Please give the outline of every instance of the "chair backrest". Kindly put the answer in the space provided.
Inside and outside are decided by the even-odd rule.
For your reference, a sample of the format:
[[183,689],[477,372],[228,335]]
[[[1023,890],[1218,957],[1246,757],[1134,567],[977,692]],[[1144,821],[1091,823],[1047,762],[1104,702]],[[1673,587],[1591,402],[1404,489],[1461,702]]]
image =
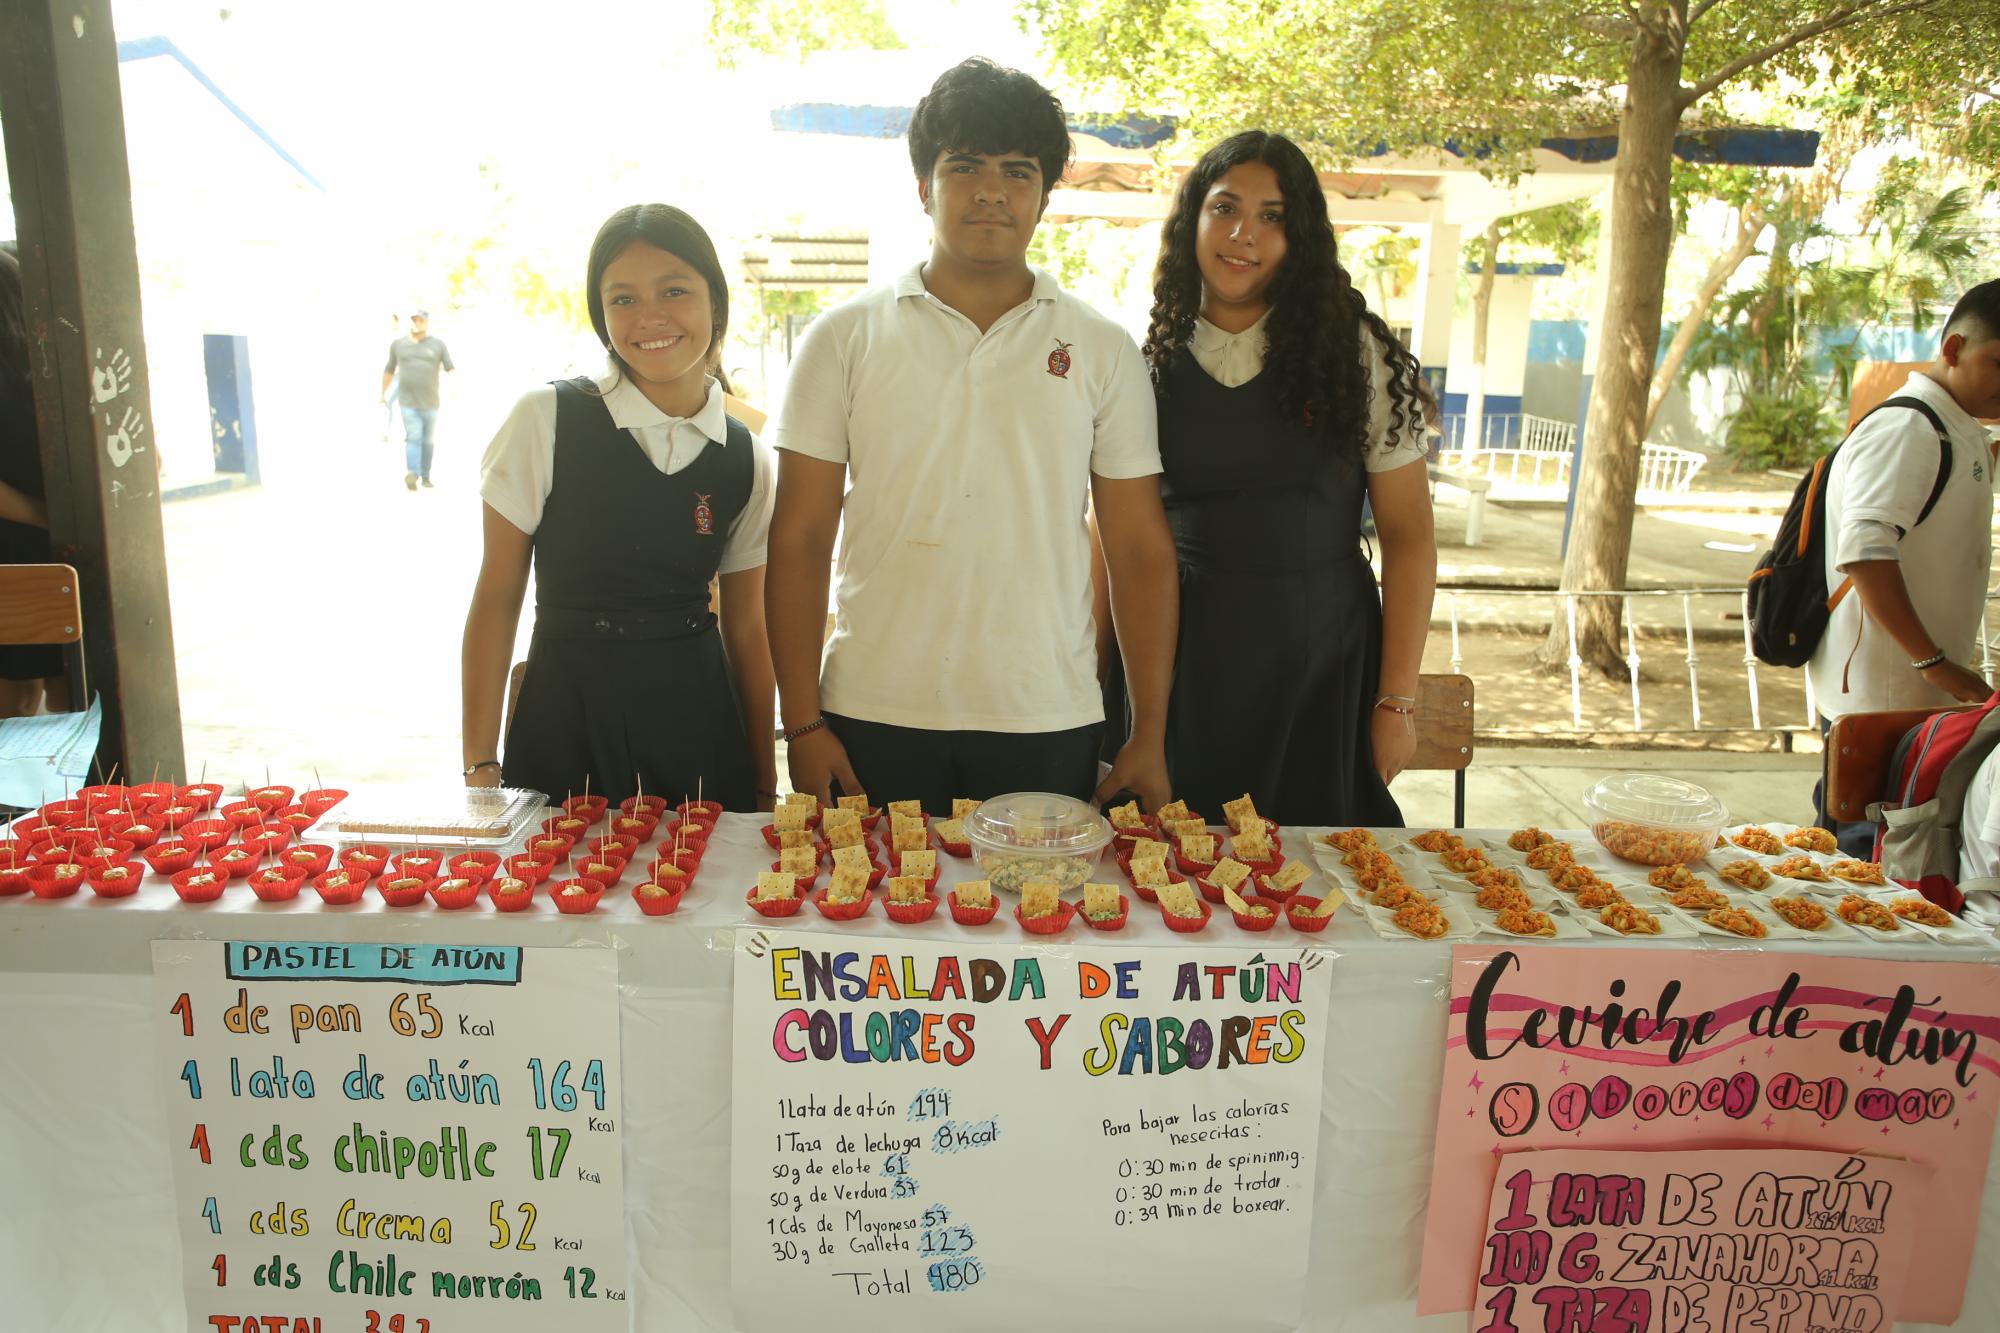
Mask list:
[[1417,747],[1408,768],[1415,770],[1464,770],[1472,762],[1474,745],[1474,683],[1465,675],[1425,674],[1418,678]]
[[73,567],[61,564],[38,564],[30,565],[0,565],[0,644],[58,645],[80,643],[82,625],[77,573]]
[[1889,765],[1899,741],[1909,731],[1943,709],[1922,708],[1846,714],[1833,722],[1826,743],[1824,803],[1828,815],[1845,822],[1865,822],[1869,804],[1883,799],[1889,782]]

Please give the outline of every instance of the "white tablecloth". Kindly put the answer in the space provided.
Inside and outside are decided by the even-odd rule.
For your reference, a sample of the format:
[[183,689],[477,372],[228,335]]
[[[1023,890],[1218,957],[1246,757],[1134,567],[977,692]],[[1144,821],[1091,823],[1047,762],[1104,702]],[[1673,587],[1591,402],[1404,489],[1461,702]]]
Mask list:
[[[361,905],[328,910],[307,890],[295,904],[261,904],[240,884],[213,905],[186,907],[155,879],[128,900],[0,898],[0,1281],[5,1329],[181,1333],[185,1326],[165,1112],[152,1036],[150,942],[156,938],[422,941],[616,949],[620,953],[625,1165],[633,1329],[728,1330],[731,929],[757,920],[742,898],[775,857],[750,817],[726,817],[678,914],[645,919],[621,887],[589,917],[561,917],[542,899],[531,912],[499,915],[484,903],[462,912],[384,908],[372,890]],[[1465,1315],[1413,1315],[1446,1010],[1447,945],[1380,940],[1346,907],[1324,936],[1243,934],[1220,911],[1203,936],[1174,935],[1138,900],[1120,943],[1239,945],[1261,939],[1288,950],[1312,941],[1335,956],[1305,1328],[1363,1333],[1459,1333]],[[2000,1331],[2000,1153],[1989,1168],[1975,1263],[1959,1330]],[[896,927],[877,907],[855,924],[826,923],[808,906],[787,924],[860,935],[917,931],[931,938],[1016,942],[1027,939],[1004,910],[991,926],[969,931],[940,914],[920,927]],[[1105,1328],[1106,1313],[1085,1308],[1051,1313],[1048,1328]],[[1086,952],[1101,945],[1078,923],[1054,945]],[[979,872],[947,858],[939,890]],[[1304,860],[1309,829],[1286,830],[1286,850]],[[1994,952],[1952,949],[1950,961],[2000,958]],[[1528,947],[1624,948],[1614,940]],[[1908,960],[1908,950],[1867,949]]]

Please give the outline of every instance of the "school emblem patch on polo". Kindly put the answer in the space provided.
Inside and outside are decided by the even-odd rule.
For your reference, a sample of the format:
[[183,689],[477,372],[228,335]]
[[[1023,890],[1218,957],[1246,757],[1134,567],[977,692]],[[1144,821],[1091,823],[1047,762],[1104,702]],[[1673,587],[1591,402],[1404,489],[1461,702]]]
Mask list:
[[1073,363],[1068,350],[1071,345],[1058,339],[1056,349],[1049,354],[1046,372],[1059,378],[1066,378]]
[[714,518],[708,495],[697,494],[694,512],[694,527],[698,535],[714,535]]

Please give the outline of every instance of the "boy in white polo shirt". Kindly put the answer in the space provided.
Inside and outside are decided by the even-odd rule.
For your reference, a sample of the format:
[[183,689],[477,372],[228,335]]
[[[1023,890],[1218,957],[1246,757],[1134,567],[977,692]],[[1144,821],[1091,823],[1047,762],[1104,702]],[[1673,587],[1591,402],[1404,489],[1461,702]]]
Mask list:
[[[934,225],[931,258],[898,280],[833,309],[812,324],[792,363],[773,439],[780,461],[765,600],[794,789],[819,795],[866,790],[876,799],[919,799],[932,814],[949,814],[951,799],[1038,789],[1098,798],[1128,788],[1150,809],[1170,799],[1162,743],[1179,605],[1174,549],[1159,497],[1155,408],[1146,366],[1128,335],[1024,262],[1028,244],[1071,150],[1060,103],[1029,76],[972,59],[944,73],[915,110],[908,134],[918,196]],[[1091,608],[1089,509],[1095,510],[1132,702],[1133,732],[1101,785],[1095,774],[1102,715]],[[820,656],[835,532],[841,532],[834,633]]]
[[[1984,610],[1990,571],[1995,462],[1992,441],[1976,418],[2000,416],[2000,279],[1968,290],[1945,323],[1937,362],[1911,376],[1895,397],[1923,402],[1930,416],[1912,407],[1882,406],[1854,427],[1833,461],[1827,484],[1827,585],[1831,591],[1850,578],[1853,586],[1835,603],[1827,628],[1807,666],[1819,712],[1829,721],[1853,712],[1946,707],[1985,700],[1992,690],[1969,665]],[[1872,825],[1838,828],[1844,850],[1866,856]],[[1819,823],[1833,829],[1817,792]],[[1948,459],[1939,432],[1950,442]]]

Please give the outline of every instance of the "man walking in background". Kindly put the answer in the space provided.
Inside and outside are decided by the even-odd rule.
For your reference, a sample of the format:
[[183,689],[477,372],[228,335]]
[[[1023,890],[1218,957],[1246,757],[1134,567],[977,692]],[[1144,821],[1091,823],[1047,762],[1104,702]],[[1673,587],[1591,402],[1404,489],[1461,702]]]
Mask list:
[[428,311],[420,308],[410,314],[408,334],[391,343],[383,374],[380,401],[386,407],[391,383],[396,383],[405,434],[406,458],[406,488],[432,487],[431,473],[436,419],[439,411],[439,372],[455,370],[446,344],[428,333]]

